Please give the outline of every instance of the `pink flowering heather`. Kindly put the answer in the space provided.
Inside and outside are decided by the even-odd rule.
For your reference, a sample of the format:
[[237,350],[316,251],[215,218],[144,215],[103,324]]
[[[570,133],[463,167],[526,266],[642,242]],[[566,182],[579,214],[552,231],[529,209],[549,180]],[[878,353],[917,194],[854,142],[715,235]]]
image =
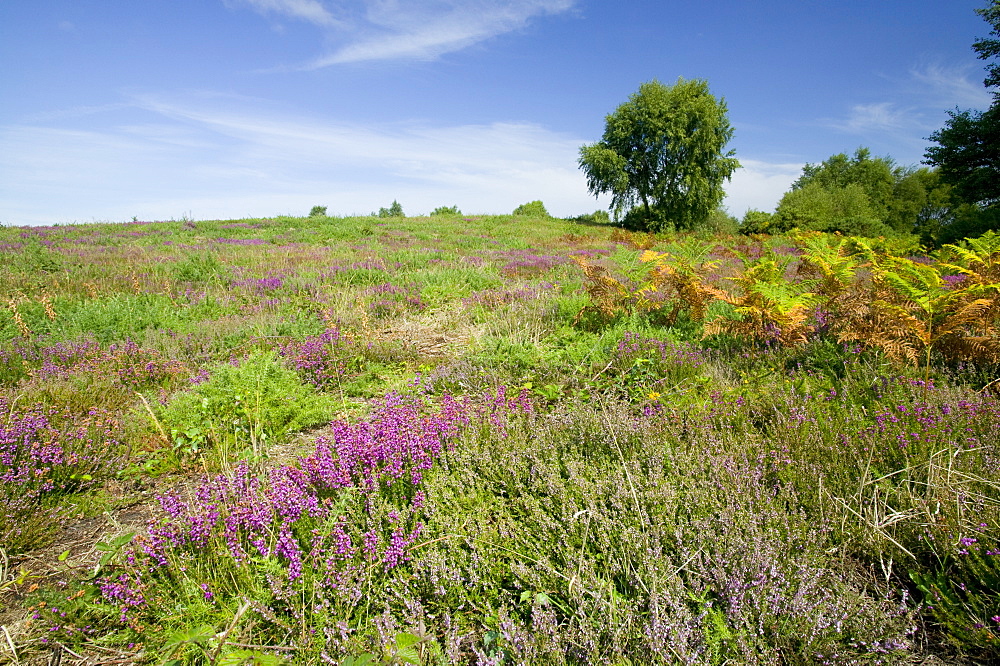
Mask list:
[[91,375],[110,380],[112,384],[126,388],[135,389],[172,382],[188,375],[188,369],[179,362],[165,358],[160,352],[144,348],[131,340],[104,346],[91,336],[85,336],[75,340],[60,342],[45,346],[20,345],[0,356],[5,361],[12,363],[16,360],[24,369],[25,374],[38,382],[53,379],[64,379],[71,376]]
[[346,360],[352,345],[351,341],[342,335],[338,329],[333,327],[318,335],[306,337],[303,341],[293,340],[279,346],[279,354],[290,362],[293,368],[302,376],[305,381],[320,389],[328,388],[336,385],[344,378],[346,371]]
[[[28,525],[55,519],[55,515],[49,513],[47,498],[55,494],[79,490],[96,481],[100,475],[118,468],[126,452],[124,445],[116,438],[121,426],[108,414],[95,410],[86,415],[78,416],[59,409],[38,407],[20,408],[0,396],[0,540],[9,551],[40,545],[32,541]],[[30,542],[21,544],[22,536]]]
[[179,584],[196,571],[237,571],[250,576],[260,560],[279,564],[280,576],[271,568],[265,578],[271,599],[292,599],[302,585],[319,595],[316,608],[325,608],[338,599],[354,603],[362,594],[360,581],[407,564],[411,549],[423,528],[422,517],[427,494],[421,489],[425,474],[432,469],[450,442],[474,419],[503,426],[510,414],[529,412],[533,408],[524,393],[511,398],[503,390],[480,401],[459,401],[446,396],[434,405],[424,399],[388,395],[368,419],[354,423],[334,421],[328,435],[319,439],[315,452],[295,465],[273,468],[263,479],[255,475],[246,463],[239,463],[231,475],[219,475],[204,482],[189,499],[171,493],[159,499],[166,518],[135,539],[123,565],[124,572],[101,580],[104,602],[118,609],[125,621],[136,621],[146,611],[144,590],[155,584],[158,590],[195,588],[204,600],[248,594],[233,576],[193,580],[193,586]]

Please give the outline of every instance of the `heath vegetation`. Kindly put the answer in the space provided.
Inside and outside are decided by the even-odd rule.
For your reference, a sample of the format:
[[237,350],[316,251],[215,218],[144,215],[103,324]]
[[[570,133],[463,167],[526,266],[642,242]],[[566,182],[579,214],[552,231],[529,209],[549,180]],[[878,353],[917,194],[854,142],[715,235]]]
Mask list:
[[907,238],[871,239],[800,230],[772,236],[629,233],[595,215],[561,221],[533,201],[509,216],[467,216],[444,206],[431,217],[327,217],[167,222],[0,229],[0,596],[0,661],[13,663],[396,664],[725,664],[993,662],[1000,656],[1000,336],[1000,237],[990,233],[921,254]]
[[[987,112],[954,111],[925,156],[935,169],[904,168],[863,148],[807,166],[773,213],[749,211],[740,222],[720,209],[724,183],[737,167],[725,100],[713,98],[705,81],[680,79],[673,87],[649,81],[608,117],[601,141],[581,147],[579,161],[591,193],[611,195],[611,211],[558,220],[536,199],[503,216],[464,215],[457,206],[441,206],[425,217],[406,217],[398,200],[369,216],[341,218],[316,205],[307,217],[0,228],[0,664],[478,664],[984,664],[1000,662],[1000,249],[996,160],[1000,94]],[[1000,38],[974,42],[984,60],[1000,56]],[[1000,37],[1000,0],[979,11]],[[1000,66],[991,64],[986,86],[1000,87]]]

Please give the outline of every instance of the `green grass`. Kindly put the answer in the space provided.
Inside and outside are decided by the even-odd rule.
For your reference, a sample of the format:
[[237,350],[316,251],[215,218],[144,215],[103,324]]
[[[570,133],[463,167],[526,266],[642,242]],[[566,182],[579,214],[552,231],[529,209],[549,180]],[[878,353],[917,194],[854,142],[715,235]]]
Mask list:
[[[10,564],[0,577],[5,622],[21,660],[45,658],[47,638],[96,659],[112,648],[139,662],[226,663],[315,663],[376,658],[383,663],[655,663],[917,663],[928,658],[986,664],[1000,655],[997,585],[1000,557],[1000,416],[994,363],[937,357],[926,372],[823,333],[793,347],[727,333],[709,336],[685,312],[668,328],[661,314],[623,305],[610,317],[594,316],[582,271],[569,257],[582,252],[633,289],[649,269],[609,227],[531,216],[438,215],[424,218],[326,217],[164,222],[0,230],[0,244],[16,248],[0,272],[0,455],[17,449],[18,465],[0,460],[11,510],[0,516],[0,536]],[[182,490],[183,511],[169,501],[150,532],[98,534],[59,576],[37,563],[56,559],[43,547],[78,519],[127,502],[120,489],[153,484]],[[733,253],[787,247],[794,240],[702,237],[722,264],[709,280],[732,290]],[[334,483],[318,473],[377,449],[381,454]],[[234,536],[224,522],[255,511],[261,523]],[[252,490],[238,501],[217,494],[236,479]],[[131,606],[114,590],[136,584],[144,601]],[[659,253],[693,241],[682,236],[656,239]],[[394,560],[388,546],[407,535],[402,561]],[[368,444],[330,455],[357,435]],[[18,624],[30,605],[39,616],[30,627]],[[734,309],[715,301],[708,320]],[[44,429],[29,425],[41,413],[50,414]]]

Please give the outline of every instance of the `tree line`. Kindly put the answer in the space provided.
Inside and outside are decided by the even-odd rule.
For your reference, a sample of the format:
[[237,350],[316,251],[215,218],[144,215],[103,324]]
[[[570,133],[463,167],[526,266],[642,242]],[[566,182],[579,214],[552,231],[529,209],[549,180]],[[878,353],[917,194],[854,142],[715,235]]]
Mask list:
[[[736,227],[744,233],[783,233],[794,229],[822,231],[869,237],[914,234],[927,246],[937,246],[1000,228],[1000,63],[989,63],[984,83],[993,95],[993,103],[987,111],[952,110],[943,128],[926,137],[935,144],[926,149],[923,167],[898,166],[891,157],[874,157],[868,148],[858,148],[853,155],[837,154],[818,164],[808,164],[772,213],[750,209]],[[705,80],[678,80],[673,86],[654,81],[642,84],[637,92],[608,116],[601,141],[581,147],[579,162],[592,195],[611,194],[610,208],[616,222],[627,229],[652,232],[719,227],[724,184],[740,166],[733,151],[725,149],[734,134],[725,100],[713,97]],[[991,37],[976,40],[972,46],[981,60],[1000,58],[1000,0],[991,0],[989,7],[976,10],[991,26]]]

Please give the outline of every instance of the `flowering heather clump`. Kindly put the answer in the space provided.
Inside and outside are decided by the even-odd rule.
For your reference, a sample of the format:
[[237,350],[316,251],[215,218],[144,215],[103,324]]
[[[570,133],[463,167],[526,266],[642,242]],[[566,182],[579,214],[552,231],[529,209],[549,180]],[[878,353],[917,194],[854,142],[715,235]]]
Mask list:
[[278,351],[305,380],[317,388],[322,389],[329,388],[337,385],[344,379],[347,367],[347,361],[354,353],[353,343],[339,332],[339,328],[328,328],[321,334],[307,337],[303,340],[292,340],[281,345]]
[[963,275],[942,275],[941,277],[947,289],[954,289],[962,284],[965,280],[967,276]]
[[698,376],[706,360],[703,351],[691,343],[676,342],[643,337],[631,331],[627,331],[617,345],[614,366],[621,375],[630,390],[637,390],[658,397],[659,393],[677,383]]
[[954,402],[942,400],[932,393],[933,401],[925,403],[899,401],[895,404],[884,404],[874,409],[870,416],[870,425],[859,432],[860,440],[870,442],[869,446],[874,452],[873,462],[887,473],[902,469],[916,460],[924,460],[942,450],[950,456],[962,455],[956,462],[964,466],[969,464],[969,460],[983,457],[981,462],[986,468],[976,465],[972,468],[992,476],[1000,473],[1000,462],[991,451],[1000,437],[1000,403],[988,396],[978,396],[972,400],[960,399]]
[[370,287],[364,291],[364,295],[371,298],[369,308],[373,315],[383,317],[399,315],[409,311],[423,311],[427,306],[422,300],[418,290],[398,286],[391,283],[384,283]]
[[[511,409],[531,409],[522,396],[512,399],[501,392],[477,404],[444,397],[437,406],[390,394],[369,419],[355,423],[333,421],[330,435],[319,439],[315,453],[300,460],[300,465],[274,468],[263,478],[255,477],[246,463],[239,464],[231,476],[220,475],[204,482],[188,499],[172,493],[159,499],[166,518],[135,539],[118,570],[99,580],[104,605],[114,608],[120,622],[136,628],[156,618],[163,605],[215,604],[222,600],[244,598],[260,616],[257,621],[269,640],[282,640],[306,649],[313,635],[288,636],[284,629],[288,622],[314,627],[364,623],[366,594],[384,584],[411,559],[413,545],[422,532],[425,508],[424,475],[436,465],[450,443],[478,412],[502,425]],[[302,604],[303,593],[308,593],[309,603]]]
[[508,277],[532,277],[540,275],[559,265],[569,262],[565,256],[537,254],[535,250],[528,249],[526,250],[513,250],[497,252],[498,259],[507,260],[501,269],[501,273]]
[[44,540],[39,531],[51,535],[50,521],[58,518],[58,511],[48,498],[88,487],[106,473],[119,469],[126,453],[125,446],[118,438],[121,424],[109,414],[95,410],[81,417],[53,408],[19,408],[0,395],[0,541],[9,552],[39,546]]
[[49,346],[39,347],[24,345],[15,346],[13,351],[0,352],[0,358],[18,353],[24,372],[37,383],[68,378],[72,376],[88,375],[124,388],[133,389],[177,383],[188,374],[188,369],[181,363],[164,357],[157,351],[143,348],[132,340],[111,344],[106,347],[90,336],[71,341],[60,342]]
[[270,292],[276,291],[282,288],[284,284],[283,276],[271,276],[263,278],[252,278],[233,281],[230,286],[237,287],[246,287],[249,291],[258,296],[261,296]]

